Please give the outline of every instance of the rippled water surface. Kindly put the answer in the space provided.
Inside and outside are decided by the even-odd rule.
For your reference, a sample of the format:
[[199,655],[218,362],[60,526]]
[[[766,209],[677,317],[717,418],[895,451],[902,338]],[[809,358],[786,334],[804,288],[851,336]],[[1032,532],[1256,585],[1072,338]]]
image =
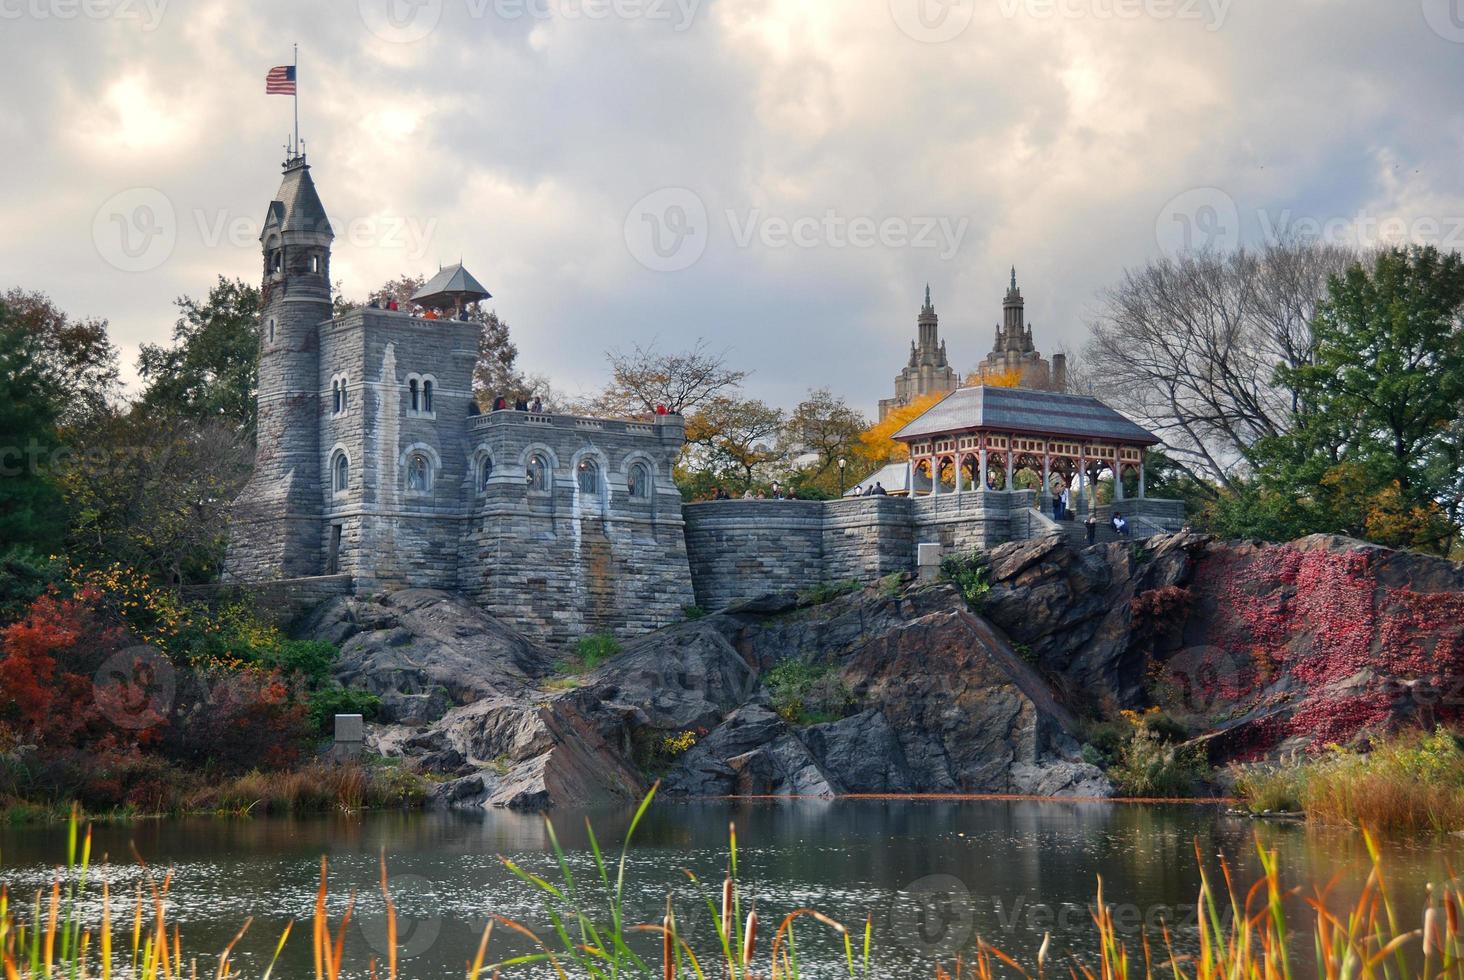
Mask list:
[[[693,871],[715,894],[726,868],[728,824],[737,823],[742,880],[765,925],[798,906],[810,906],[858,928],[872,915],[879,976],[926,976],[929,964],[970,949],[979,935],[1020,957],[1033,955],[1045,931],[1053,932],[1055,949],[1090,958],[1094,942],[1088,912],[1099,876],[1137,950],[1140,927],[1166,921],[1184,947],[1192,942],[1193,907],[1199,884],[1194,842],[1209,861],[1222,851],[1247,885],[1259,874],[1254,837],[1279,850],[1291,884],[1323,883],[1339,873],[1338,896],[1356,892],[1366,874],[1366,855],[1359,837],[1348,832],[1253,824],[1212,805],[1140,805],[1020,801],[850,800],[659,803],[647,814],[630,849],[625,886],[635,922],[659,920],[670,890],[694,947],[712,946],[709,913],[682,869]],[[357,890],[357,916],[346,932],[348,975],[361,978],[386,944],[377,876],[378,856],[384,847],[399,912],[403,977],[460,976],[489,914],[502,914],[540,930],[547,925],[537,894],[502,866],[500,854],[551,880],[560,880],[543,820],[535,816],[490,811],[485,815],[396,813],[299,819],[203,818],[98,826],[94,853],[111,855],[113,888],[129,892],[141,877],[132,849],[158,869],[172,868],[170,917],[182,926],[185,948],[199,952],[201,972],[249,915],[255,922],[235,957],[256,977],[286,922],[312,913],[321,855],[329,860],[332,916],[337,922],[351,890]],[[1389,884],[1404,899],[1403,916],[1416,917],[1425,882],[1445,880],[1449,866],[1464,866],[1464,842],[1452,838],[1388,846]],[[50,864],[65,858],[65,827],[0,829],[3,879],[16,894],[50,884]],[[630,811],[556,812],[553,818],[575,879],[586,889],[596,879],[583,822],[590,817],[605,851],[618,853]],[[805,976],[842,976],[842,946],[821,926],[809,924],[797,932],[801,958],[823,960]],[[293,935],[283,957],[284,977],[313,975],[308,928]],[[500,930],[489,958],[525,950]],[[531,966],[517,975],[545,975]],[[1308,918],[1298,904],[1293,921]]]

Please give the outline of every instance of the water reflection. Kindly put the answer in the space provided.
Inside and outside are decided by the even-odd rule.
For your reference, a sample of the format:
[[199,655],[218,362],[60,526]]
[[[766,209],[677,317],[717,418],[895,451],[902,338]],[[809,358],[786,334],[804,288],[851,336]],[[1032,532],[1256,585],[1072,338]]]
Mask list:
[[[1090,956],[1094,942],[1088,913],[1100,875],[1120,926],[1137,946],[1140,928],[1166,922],[1181,948],[1194,947],[1193,904],[1200,884],[1195,847],[1218,875],[1217,854],[1226,853],[1237,880],[1247,884],[1260,874],[1255,842],[1278,849],[1291,883],[1323,882],[1340,872],[1338,900],[1362,887],[1368,862],[1358,835],[1236,820],[1216,806],[1164,806],[1018,801],[859,800],[662,803],[647,813],[627,862],[627,899],[639,922],[657,918],[670,890],[695,941],[710,944],[713,936],[696,888],[681,870],[690,869],[714,893],[726,866],[728,824],[736,821],[744,886],[767,922],[798,906],[809,905],[854,926],[872,917],[883,975],[918,975],[932,960],[969,950],[978,935],[1029,959],[1047,931],[1059,949]],[[497,855],[510,856],[532,872],[558,879],[546,826],[538,816],[495,812],[484,815],[399,813],[295,819],[192,819],[97,827],[95,853],[112,855],[114,880],[128,888],[138,875],[131,849],[175,871],[171,917],[182,925],[186,945],[198,950],[219,950],[246,916],[255,915],[255,926],[235,957],[256,976],[286,921],[311,914],[322,853],[330,860],[332,916],[338,921],[353,890],[357,893],[357,916],[346,937],[351,977],[368,976],[367,963],[385,952],[385,927],[376,882],[378,854],[385,848],[401,920],[402,976],[459,976],[488,915],[501,914],[543,927],[539,898],[504,868]],[[1461,856],[1459,839],[1388,847],[1390,882],[1407,922],[1419,913],[1425,881],[1442,881]],[[0,829],[5,881],[22,894],[49,883],[49,865],[65,853],[65,828]],[[555,825],[572,871],[582,886],[595,879],[585,822],[588,817],[612,862],[632,813],[620,809],[555,814]],[[285,976],[313,971],[307,932],[297,932],[285,951]],[[800,949],[834,951],[833,937],[813,927],[800,931]],[[499,937],[494,952],[522,951]],[[839,963],[831,956],[824,974],[838,976]],[[1301,963],[1309,961],[1309,940],[1299,950]],[[1310,919],[1299,904],[1292,921]]]

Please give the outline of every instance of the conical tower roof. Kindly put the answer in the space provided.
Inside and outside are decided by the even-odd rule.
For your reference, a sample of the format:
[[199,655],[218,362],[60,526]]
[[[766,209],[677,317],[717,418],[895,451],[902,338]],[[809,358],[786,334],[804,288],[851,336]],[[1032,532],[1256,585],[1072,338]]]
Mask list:
[[275,200],[271,202],[264,232],[275,230],[284,233],[299,232],[333,237],[333,230],[309,172],[309,167],[302,156],[293,158],[286,163],[283,179]]

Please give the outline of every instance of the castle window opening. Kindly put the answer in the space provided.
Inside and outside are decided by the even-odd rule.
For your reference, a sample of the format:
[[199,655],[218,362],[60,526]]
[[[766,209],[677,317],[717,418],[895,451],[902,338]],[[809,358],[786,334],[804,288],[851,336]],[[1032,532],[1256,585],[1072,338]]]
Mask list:
[[420,411],[421,394],[418,381],[415,379],[409,380],[409,397],[410,411],[415,412]]
[[333,492],[338,493],[346,492],[349,486],[349,459],[344,452],[336,454],[333,466]]
[[629,472],[627,481],[630,498],[649,499],[651,491],[651,482],[649,468],[643,463],[638,462],[632,465]]
[[408,458],[407,477],[407,490],[417,492],[426,492],[430,490],[431,472],[430,462],[424,453],[414,453]]
[[598,464],[594,460],[586,459],[579,462],[577,475],[579,490],[584,494],[595,494],[599,492],[600,486],[600,472]]
[[423,396],[422,401],[422,411],[429,414],[433,412],[433,382],[429,380],[425,380],[422,385]]
[[549,468],[546,460],[541,454],[536,454],[529,459],[527,474],[528,490],[535,492],[547,492],[549,488],[548,481]]
[[479,467],[479,474],[478,487],[479,491],[486,491],[494,469],[494,465],[491,456],[486,456],[482,458]]
[[342,413],[343,409],[343,393],[341,380],[337,379],[332,382],[332,391],[333,403],[332,408],[333,414],[338,415]]

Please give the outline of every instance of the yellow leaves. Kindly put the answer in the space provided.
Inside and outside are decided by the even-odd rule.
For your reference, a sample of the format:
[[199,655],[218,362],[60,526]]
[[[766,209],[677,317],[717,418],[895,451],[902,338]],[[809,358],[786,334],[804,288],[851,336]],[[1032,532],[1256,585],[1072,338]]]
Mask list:
[[902,460],[908,458],[908,447],[893,438],[896,433],[942,400],[944,393],[933,393],[917,399],[911,404],[893,409],[884,419],[863,432],[860,437],[863,453],[873,465],[881,465],[888,462]]
[[1013,388],[1020,387],[1023,380],[1023,370],[1019,367],[1001,371],[989,370],[983,366],[968,376],[965,383],[969,386],[982,385],[1001,388]]

